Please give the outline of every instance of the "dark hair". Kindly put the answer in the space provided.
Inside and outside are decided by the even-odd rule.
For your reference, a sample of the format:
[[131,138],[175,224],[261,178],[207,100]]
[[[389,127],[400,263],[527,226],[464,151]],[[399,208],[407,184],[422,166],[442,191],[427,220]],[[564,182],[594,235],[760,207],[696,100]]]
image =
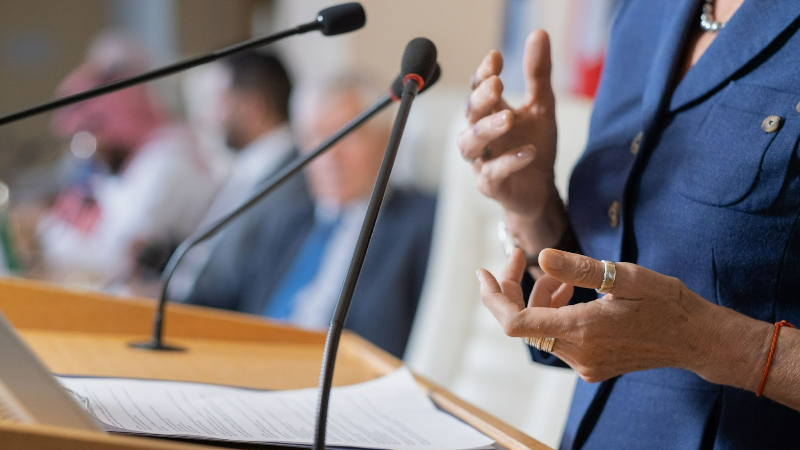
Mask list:
[[263,99],[267,109],[277,114],[281,119],[288,120],[289,116],[289,100],[292,89],[292,82],[285,67],[279,58],[273,54],[251,51],[225,59],[224,63],[230,68],[232,75],[231,85],[235,88],[251,90],[257,93]]

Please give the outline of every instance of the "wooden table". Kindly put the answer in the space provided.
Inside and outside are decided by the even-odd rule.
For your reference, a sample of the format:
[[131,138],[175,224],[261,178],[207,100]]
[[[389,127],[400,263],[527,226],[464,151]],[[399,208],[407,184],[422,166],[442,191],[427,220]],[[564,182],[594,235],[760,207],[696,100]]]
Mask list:
[[[128,343],[146,340],[151,331],[154,301],[145,299],[123,299],[92,292],[66,290],[41,283],[13,279],[0,281],[0,310],[51,370],[59,374],[127,377],[201,382],[262,389],[293,389],[317,386],[325,333],[302,330],[248,315],[177,304],[168,305],[165,321],[165,342],[187,348],[185,352],[156,352],[130,348]],[[49,426],[0,423],[0,445],[7,450],[108,450],[112,449],[171,450],[212,449],[209,445],[176,443],[164,440],[88,432]],[[417,375],[420,385],[439,406],[488,435],[508,450],[525,449],[544,450],[548,447]],[[345,385],[371,380],[395,369],[403,363],[355,334],[346,332],[341,341],[333,385]]]

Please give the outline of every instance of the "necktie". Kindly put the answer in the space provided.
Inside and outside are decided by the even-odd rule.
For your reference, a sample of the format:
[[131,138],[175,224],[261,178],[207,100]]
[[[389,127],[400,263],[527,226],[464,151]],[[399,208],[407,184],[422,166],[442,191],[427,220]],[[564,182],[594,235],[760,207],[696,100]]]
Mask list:
[[263,314],[268,317],[286,320],[291,313],[294,305],[294,299],[298,292],[306,286],[315,276],[319,268],[326,246],[338,224],[338,220],[331,220],[325,221],[317,220],[298,253],[266,307]]

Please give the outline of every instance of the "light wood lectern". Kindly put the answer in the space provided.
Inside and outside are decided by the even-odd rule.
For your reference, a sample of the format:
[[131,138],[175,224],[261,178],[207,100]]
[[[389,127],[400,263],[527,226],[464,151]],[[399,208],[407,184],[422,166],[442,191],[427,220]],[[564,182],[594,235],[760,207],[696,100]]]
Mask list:
[[[289,389],[313,387],[317,385],[325,335],[273,323],[253,316],[176,304],[168,304],[165,325],[165,342],[186,347],[185,352],[156,352],[129,348],[129,342],[146,340],[151,332],[154,301],[141,299],[121,299],[97,293],[65,290],[37,282],[4,279],[0,283],[0,310],[53,373],[64,374],[129,377],[202,382],[263,389]],[[208,445],[182,443],[159,439],[103,434],[50,426],[17,424],[0,421],[0,448],[7,450],[197,450],[214,448]],[[417,376],[419,383],[439,406],[488,435],[508,450],[525,449],[544,450],[548,447],[484,412],[462,401],[442,388]],[[352,333],[346,333],[342,338],[333,385],[344,385],[371,380],[401,366],[400,361]]]

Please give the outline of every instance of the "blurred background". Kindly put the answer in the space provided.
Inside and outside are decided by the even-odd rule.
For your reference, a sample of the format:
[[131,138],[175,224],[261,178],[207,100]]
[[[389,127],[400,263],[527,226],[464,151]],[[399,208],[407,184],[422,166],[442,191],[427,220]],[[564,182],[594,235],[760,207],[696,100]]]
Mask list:
[[[431,39],[437,46],[444,76],[414,104],[392,181],[439,196],[427,276],[405,361],[418,372],[552,447],[558,445],[575,378],[569,370],[537,367],[530,363],[525,345],[518,339],[505,338],[495,320],[481,306],[474,273],[479,266],[495,272],[503,266],[505,258],[497,237],[500,209],[476,191],[470,167],[460,159],[454,139],[464,125],[464,101],[469,91],[470,77],[488,50],[499,49],[507,59],[502,78],[512,102],[522,96],[521,60],[524,40],[530,29],[545,28],[552,35],[553,75],[560,128],[556,180],[564,198],[570,169],[584,148],[592,99],[599,78],[606,38],[613,16],[615,0],[362,0],[367,13],[367,27],[352,34],[326,38],[317,32],[280,41],[272,47],[285,63],[296,84],[313,83],[337,73],[356,72],[387,88],[398,72],[404,45],[418,35]],[[0,116],[91,86],[74,73],[90,56],[104,51],[96,45],[98,36],[117,33],[137,43],[129,52],[143,55],[129,74],[203,53],[314,19],[316,11],[335,3],[321,0],[4,0],[0,6]],[[69,127],[69,119],[48,114],[0,127],[0,270],[5,276],[39,278],[63,285],[96,288],[125,295],[154,295],[153,283],[132,286],[115,273],[103,279],[82,273],[76,267],[107,266],[115,263],[102,260],[115,254],[102,244],[97,261],[59,261],[58,246],[66,240],[61,230],[52,231],[52,217],[69,217],[73,227],[91,229],[97,218],[92,215],[92,202],[77,187],[91,174],[109,170],[92,164],[99,138]],[[187,178],[188,190],[210,192],[207,203],[198,200],[198,211],[208,203],[231,161],[217,113],[224,79],[217,67],[201,67],[151,84],[148,94],[157,104],[157,115],[183,124],[208,166],[208,174]],[[185,237],[196,225],[176,224],[174,236]],[[120,229],[142,219],[123,215],[117,226]]]

